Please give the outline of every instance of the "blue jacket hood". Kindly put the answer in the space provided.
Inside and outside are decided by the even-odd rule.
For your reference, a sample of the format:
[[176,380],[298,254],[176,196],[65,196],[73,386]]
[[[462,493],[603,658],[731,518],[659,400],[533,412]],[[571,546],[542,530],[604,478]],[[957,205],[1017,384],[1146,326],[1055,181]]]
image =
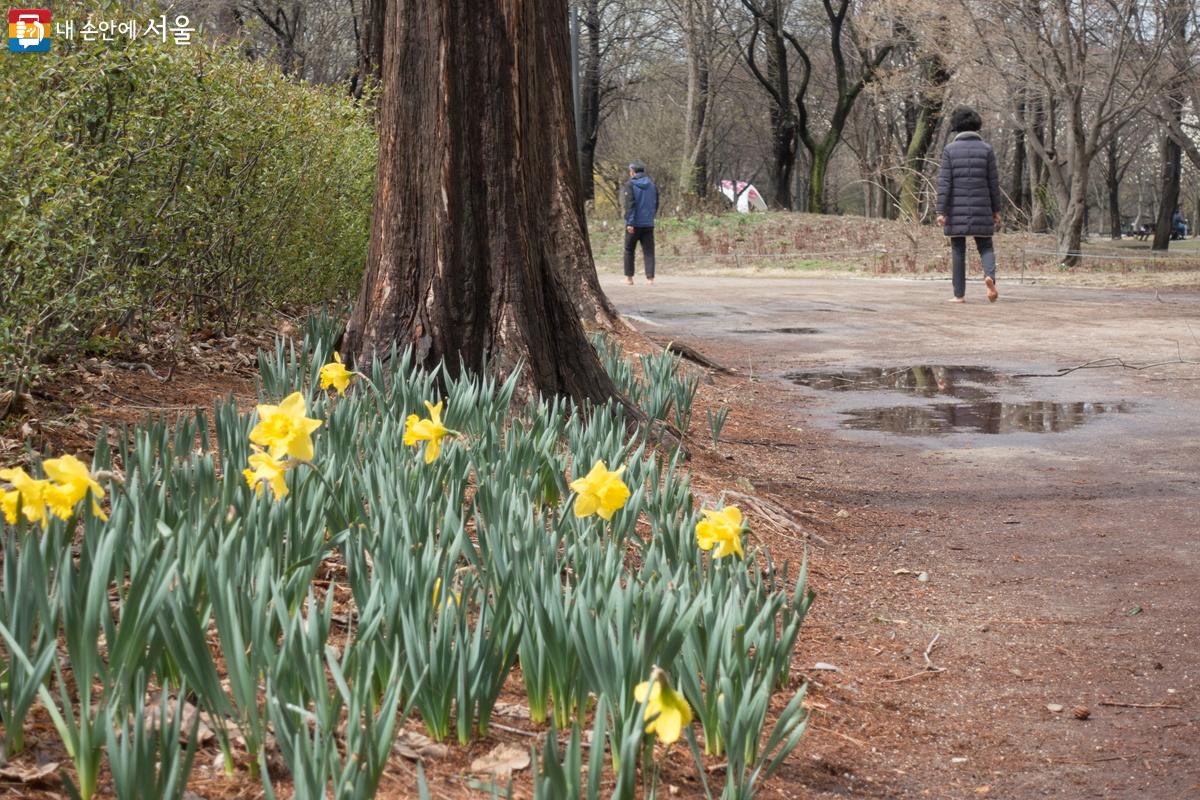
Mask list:
[[643,173],[631,177],[626,185],[624,193],[624,205],[626,225],[637,227],[653,227],[658,206],[658,193],[657,188],[652,179]]

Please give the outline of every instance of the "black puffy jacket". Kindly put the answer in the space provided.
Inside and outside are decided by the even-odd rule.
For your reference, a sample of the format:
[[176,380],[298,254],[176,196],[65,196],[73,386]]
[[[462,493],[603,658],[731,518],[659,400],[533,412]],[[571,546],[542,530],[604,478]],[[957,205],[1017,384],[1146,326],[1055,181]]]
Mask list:
[[944,232],[946,236],[992,236],[994,232],[993,214],[1002,211],[1002,196],[1000,190],[997,164],[993,148],[974,132],[961,132],[946,146],[943,152],[938,184],[937,213],[946,217]]

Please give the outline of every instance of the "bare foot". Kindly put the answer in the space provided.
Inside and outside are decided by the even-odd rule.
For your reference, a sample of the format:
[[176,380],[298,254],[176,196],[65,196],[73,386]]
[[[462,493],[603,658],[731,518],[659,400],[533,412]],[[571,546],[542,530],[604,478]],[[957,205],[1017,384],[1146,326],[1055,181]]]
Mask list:
[[996,302],[999,296],[998,291],[995,286],[995,280],[991,276],[985,277],[985,284],[987,288],[987,297],[989,302]]
[[948,302],[953,303],[965,303],[965,298],[957,297],[953,297],[949,299],[948,298]]
[[648,280],[647,278],[647,284],[650,285],[654,285],[654,280],[653,278],[649,278]]
[[633,279],[630,277],[626,277],[624,282],[628,285],[632,286],[634,283]]

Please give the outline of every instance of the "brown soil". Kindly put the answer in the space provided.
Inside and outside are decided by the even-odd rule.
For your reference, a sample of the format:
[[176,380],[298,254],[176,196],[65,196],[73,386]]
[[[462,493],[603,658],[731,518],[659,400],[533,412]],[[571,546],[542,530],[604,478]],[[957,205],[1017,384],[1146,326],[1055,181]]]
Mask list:
[[[913,281],[719,279],[661,276],[654,287],[605,285],[616,303],[656,339],[682,341],[758,380],[732,388],[733,428],[722,451],[735,457],[730,468],[793,508],[811,508],[823,522],[813,527],[831,546],[811,550],[819,593],[796,665],[803,670],[822,660],[841,670],[807,674],[817,683],[815,729],[794,760],[784,797],[1094,797],[1171,798],[1200,795],[1200,718],[1196,704],[1200,626],[1195,610],[1200,561],[1195,381],[1200,380],[1199,296],[1019,287],[1001,280],[1002,302],[989,306],[972,284],[965,307],[943,303],[949,284]],[[980,364],[1007,373],[1046,372],[1114,356],[1147,369],[1107,368],[1007,383],[999,390],[1003,398],[1133,402],[1134,413],[1105,417],[1063,434],[908,436],[845,431],[838,412],[847,408],[913,402],[892,392],[811,392],[780,380],[788,371],[831,365]],[[770,332],[803,326],[817,331],[803,336]]]

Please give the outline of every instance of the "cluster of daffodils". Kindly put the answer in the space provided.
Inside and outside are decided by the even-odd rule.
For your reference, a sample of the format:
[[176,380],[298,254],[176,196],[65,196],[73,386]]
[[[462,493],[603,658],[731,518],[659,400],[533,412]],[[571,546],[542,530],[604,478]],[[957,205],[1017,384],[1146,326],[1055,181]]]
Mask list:
[[[288,470],[297,464],[311,463],[314,453],[312,433],[323,424],[321,420],[307,418],[304,397],[300,392],[294,392],[277,405],[262,404],[257,406],[258,423],[249,434],[253,452],[248,458],[248,467],[242,471],[247,484],[260,495],[266,485],[277,500],[288,495],[289,491],[285,477]],[[430,416],[423,419],[412,413],[407,419],[403,443],[408,446],[424,446],[424,459],[428,465],[440,456],[444,437],[459,435],[445,426],[442,420],[443,403],[432,404],[425,401]],[[334,352],[333,361],[322,366],[318,373],[321,389],[333,388],[339,396],[344,395],[350,384],[360,374],[346,368],[340,355]]]
[[17,467],[0,470],[0,481],[7,482],[10,488],[0,493],[0,508],[7,524],[15,524],[22,515],[28,522],[48,525],[50,514],[66,521],[72,516],[78,503],[90,494],[93,514],[101,519],[107,519],[98,502],[105,497],[105,493],[86,465],[73,455],[68,454],[57,458],[47,459],[42,463],[47,479],[35,479],[28,475],[23,468]]
[[[622,478],[625,469],[623,465],[616,470],[609,470],[604,461],[598,460],[585,476],[571,482],[570,487],[576,494],[574,510],[577,519],[597,515],[610,522],[613,514],[625,505],[632,494]],[[704,518],[696,524],[697,543],[701,550],[712,552],[713,557],[718,559],[731,555],[744,558],[742,538],[746,531],[741,512],[736,506],[726,506],[717,510],[702,509]]]
[[[254,448],[244,475],[248,484],[260,493],[265,484],[277,500],[289,494],[284,474],[295,464],[312,462],[313,452],[312,434],[323,423],[306,417],[304,397],[297,391],[277,405],[259,405],[257,410],[259,421],[249,436]],[[677,741],[692,719],[692,711],[684,697],[671,686],[667,674],[655,667],[649,679],[634,687],[634,699],[644,706],[645,733],[656,735],[661,743],[669,745]],[[586,474],[570,482],[570,489],[575,493],[574,514],[578,518],[597,516],[608,522],[629,500],[632,492],[623,479],[625,465],[610,471],[604,460],[597,460]],[[717,560],[731,555],[744,558],[742,538],[747,529],[737,506],[726,506],[716,510],[702,509],[703,518],[695,526],[697,546]],[[443,420],[444,402],[424,402],[428,417],[411,414],[407,416],[403,441],[408,447],[423,447],[424,462],[429,465],[441,455],[445,438],[461,435],[447,427]],[[340,397],[358,374],[347,369],[336,352],[333,361],[323,366],[319,372],[321,389],[334,388]],[[430,603],[435,610],[461,603],[457,593],[442,593],[442,579],[435,580]]]
[[[665,673],[656,668],[648,681],[641,682],[633,689],[636,702],[645,705],[646,734],[655,734],[661,743],[669,745],[675,742],[692,719],[692,711],[684,697],[671,686]],[[605,462],[598,459],[586,475],[571,482],[569,487],[576,493],[574,511],[577,519],[597,515],[609,522],[615,512],[625,506],[632,493],[622,478],[625,466],[609,471]],[[716,510],[702,509],[703,518],[696,525],[697,544],[701,550],[710,552],[715,560],[735,554],[739,559],[744,558],[742,539],[746,529],[740,509],[735,506],[726,506]]]

